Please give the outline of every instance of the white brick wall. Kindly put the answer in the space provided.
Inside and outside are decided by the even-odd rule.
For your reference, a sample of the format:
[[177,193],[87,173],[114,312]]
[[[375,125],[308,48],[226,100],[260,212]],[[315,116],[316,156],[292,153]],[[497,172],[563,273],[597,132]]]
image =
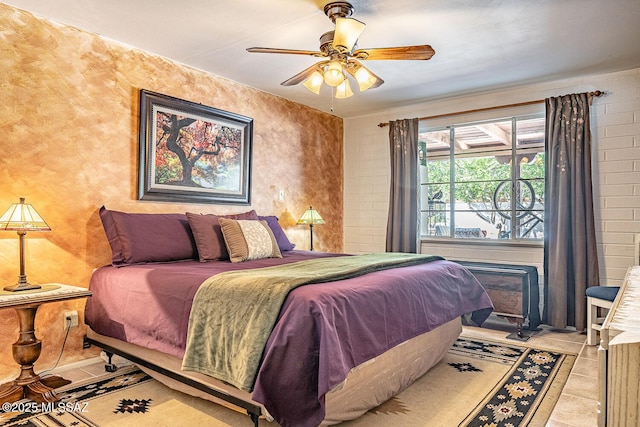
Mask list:
[[[388,207],[389,173],[388,127],[380,128],[377,123],[404,118],[419,117],[528,101],[566,94],[600,89],[606,92],[605,96],[595,99],[591,111],[591,120],[594,165],[593,174],[594,202],[601,282],[608,285],[620,284],[628,266],[639,263],[634,256],[634,233],[640,233],[640,69],[625,71],[528,85],[508,90],[490,92],[473,96],[456,97],[389,110],[381,113],[345,119],[344,248],[346,253],[360,253],[384,250]],[[423,252],[441,254],[450,259],[497,261],[537,265],[542,275],[543,252],[541,247],[509,247],[431,243],[423,245]]]

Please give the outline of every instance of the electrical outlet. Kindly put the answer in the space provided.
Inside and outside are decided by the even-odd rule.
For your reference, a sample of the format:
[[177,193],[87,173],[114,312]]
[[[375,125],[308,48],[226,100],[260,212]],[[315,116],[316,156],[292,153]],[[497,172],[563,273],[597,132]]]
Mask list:
[[63,316],[63,321],[64,319],[63,325],[65,330],[69,327],[78,327],[79,320],[78,319],[78,312],[74,310],[72,311],[64,311]]

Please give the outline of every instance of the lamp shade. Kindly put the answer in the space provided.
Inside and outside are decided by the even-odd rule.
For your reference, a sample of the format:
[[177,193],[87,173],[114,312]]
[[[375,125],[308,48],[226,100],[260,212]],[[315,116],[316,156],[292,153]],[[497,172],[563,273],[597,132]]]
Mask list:
[[332,60],[328,65],[324,73],[324,81],[327,85],[334,86],[334,87],[340,85],[346,78],[343,69],[342,64],[336,60]]
[[325,224],[325,222],[318,212],[310,206],[297,221],[297,224]]
[[314,224],[325,224],[325,222],[318,212],[310,206],[297,221],[297,224],[309,225],[310,231],[310,250],[312,251],[314,250],[313,239],[313,228]]
[[356,61],[352,61],[347,69],[349,73],[358,83],[360,91],[364,91],[371,88],[376,88],[385,82],[361,64]]
[[333,43],[334,48],[341,52],[348,52],[352,50],[358,39],[365,27],[364,23],[352,18],[337,18],[335,21],[335,29]]
[[4,214],[0,218],[0,230],[29,231],[48,231],[52,230],[31,204],[25,203],[25,198],[20,198],[20,202],[12,204]]
[[336,87],[336,90],[335,97],[340,99],[347,98],[353,95],[353,93],[350,87],[349,81],[346,78],[340,85]]
[[24,242],[27,231],[47,231],[52,230],[31,204],[26,204],[24,198],[20,198],[20,202],[12,204],[9,208],[0,218],[0,230],[10,230],[17,231],[19,238],[19,246],[20,272],[17,284],[4,287],[3,289],[10,292],[40,289],[41,285],[31,284],[27,281],[25,270],[25,259]]
[[304,81],[303,85],[312,92],[316,94],[319,94],[323,81],[323,75],[318,71],[314,71],[308,79]]

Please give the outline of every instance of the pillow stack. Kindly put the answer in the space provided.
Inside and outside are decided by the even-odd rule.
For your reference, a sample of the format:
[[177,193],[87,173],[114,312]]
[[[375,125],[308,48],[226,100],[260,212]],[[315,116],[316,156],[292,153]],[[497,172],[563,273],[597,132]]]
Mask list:
[[258,216],[255,210],[237,214],[223,215],[190,213],[182,214],[130,213],[107,210],[103,205],[99,213],[112,253],[112,265],[118,267],[137,264],[181,261],[197,259],[201,262],[228,260],[238,262],[271,257],[282,257],[282,252],[294,250],[294,246],[287,237],[276,216]]

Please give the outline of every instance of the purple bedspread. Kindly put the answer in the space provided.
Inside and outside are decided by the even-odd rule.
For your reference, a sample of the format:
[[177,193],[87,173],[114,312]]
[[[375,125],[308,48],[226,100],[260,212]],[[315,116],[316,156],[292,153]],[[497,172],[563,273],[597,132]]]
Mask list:
[[[302,286],[292,291],[286,299],[277,322],[267,344],[252,396],[255,401],[262,403],[282,426],[316,426],[324,417],[324,394],[345,379],[350,369],[407,340],[429,331],[463,314],[474,313],[474,321],[480,325],[491,311],[492,305],[483,288],[470,272],[454,262],[435,261],[430,263],[377,272],[350,279],[328,283]],[[180,358],[184,353],[189,314],[196,290],[207,277],[223,271],[261,267],[303,260],[312,257],[333,255],[300,251],[284,252],[284,259],[268,259],[235,264],[223,261],[210,263],[188,262],[131,266],[122,268],[104,267],[96,270],[89,285],[94,295],[88,299],[85,315],[87,324],[98,333],[164,352]]]

